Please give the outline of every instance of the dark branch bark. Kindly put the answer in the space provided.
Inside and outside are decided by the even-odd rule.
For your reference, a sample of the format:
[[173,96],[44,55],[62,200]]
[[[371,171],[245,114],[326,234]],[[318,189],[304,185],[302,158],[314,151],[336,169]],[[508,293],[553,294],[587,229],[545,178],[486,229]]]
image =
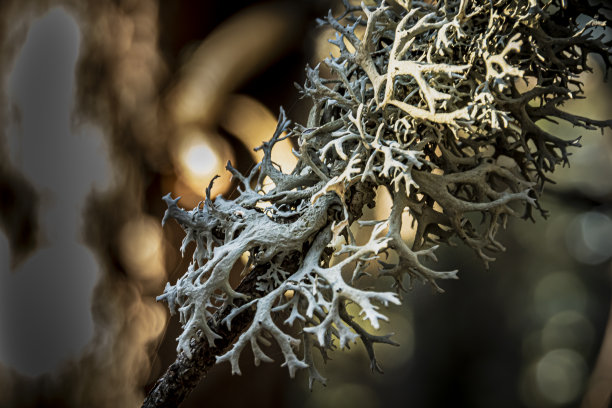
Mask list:
[[[210,322],[211,328],[223,338],[217,340],[215,347],[209,347],[208,343],[205,338],[192,339],[192,359],[188,358],[184,353],[180,353],[174,362],[168,368],[163,376],[159,378],[144,400],[142,407],[147,408],[178,407],[189,394],[205,376],[209,368],[215,364],[217,355],[225,353],[242,332],[246,329],[252,320],[254,311],[246,310],[232,320],[232,331],[228,330],[221,322],[231,309],[227,308],[219,312],[216,320],[217,324]],[[256,296],[255,284],[258,276],[262,273],[261,267],[255,269],[245,277],[237,288],[239,292],[252,296]]]

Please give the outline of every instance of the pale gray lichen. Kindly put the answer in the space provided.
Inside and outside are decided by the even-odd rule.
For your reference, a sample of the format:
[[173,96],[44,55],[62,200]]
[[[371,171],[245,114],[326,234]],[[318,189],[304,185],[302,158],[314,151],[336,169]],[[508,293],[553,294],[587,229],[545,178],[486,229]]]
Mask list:
[[[361,339],[367,350],[374,370],[379,368],[373,352],[373,343],[393,343],[388,336],[371,335],[347,308],[347,304],[376,330],[386,317],[379,307],[398,303],[405,276],[428,283],[440,292],[439,280],[457,278],[457,271],[439,272],[423,264],[425,258],[435,259],[434,249],[456,237],[472,248],[485,263],[493,259],[490,253],[504,249],[495,236],[509,216],[531,216],[548,173],[568,161],[568,147],[579,146],[578,140],[564,140],[540,128],[536,121],[560,119],[586,129],[610,127],[612,122],[593,120],[559,110],[565,100],[580,97],[582,90],[578,75],[587,70],[587,54],[600,53],[608,70],[611,66],[609,45],[593,35],[604,22],[595,19],[597,8],[584,1],[534,0],[440,0],[432,2],[392,0],[372,5],[353,6],[347,2],[343,15],[319,21],[334,28],[339,56],[324,60],[333,76],[323,79],[318,66],[306,70],[307,81],[300,91],[314,102],[306,126],[290,125],[282,109],[276,134],[261,147],[265,158],[246,176],[227,166],[242,185],[236,199],[210,198],[210,186],[204,203],[190,212],[178,208],[177,201],[165,196],[168,208],[163,221],[174,217],[186,231],[182,251],[193,240],[196,245],[191,266],[174,285],[168,284],[162,297],[172,312],[178,310],[184,330],[178,340],[178,352],[191,353],[190,339],[203,335],[212,346],[218,337],[213,326],[230,323],[247,309],[255,311],[253,321],[228,351],[216,360],[230,362],[234,373],[240,373],[238,361],[242,350],[250,344],[256,363],[271,360],[260,347],[274,340],[281,349],[291,376],[300,368],[308,368],[311,380],[325,381],[313,363],[313,347],[323,352]],[[256,279],[256,296],[247,299],[229,284],[230,272],[245,252],[250,256],[244,274],[265,270]],[[296,138],[298,163],[290,173],[281,172],[270,159],[276,142],[288,137]],[[386,188],[394,201],[388,219],[361,222],[363,206],[373,204],[376,187]],[[368,264],[378,260],[383,269],[372,277],[392,283],[388,292],[356,287]],[[373,226],[370,240],[359,246],[348,228],[355,222]],[[404,211],[410,214],[416,230],[414,242],[405,242],[400,233]],[[217,310],[230,310],[221,323],[214,320]],[[576,17],[582,13],[593,19],[581,27]],[[380,256],[395,253],[397,263],[383,262]],[[475,224],[470,214],[481,214],[481,224]],[[349,282],[341,273],[352,270]],[[233,302],[242,297],[241,307]]]

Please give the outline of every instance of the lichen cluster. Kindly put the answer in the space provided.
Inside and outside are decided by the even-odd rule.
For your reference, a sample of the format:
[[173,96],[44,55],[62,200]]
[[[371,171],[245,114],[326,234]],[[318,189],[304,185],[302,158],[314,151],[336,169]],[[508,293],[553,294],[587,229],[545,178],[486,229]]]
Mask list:
[[[228,165],[227,169],[242,183],[236,199],[210,198],[210,187],[204,202],[192,211],[184,211],[168,195],[165,219],[175,218],[186,231],[183,249],[193,240],[196,245],[191,266],[174,285],[168,284],[162,297],[173,312],[178,310],[184,330],[178,340],[178,351],[191,355],[190,340],[203,335],[212,346],[218,337],[214,328],[221,323],[231,327],[232,319],[249,309],[255,313],[251,324],[217,361],[229,361],[234,373],[240,373],[238,359],[244,347],[251,346],[256,362],[271,360],[261,348],[273,341],[280,347],[291,376],[300,368],[308,368],[311,380],[325,381],[312,362],[315,347],[323,353],[359,340],[366,346],[374,370],[379,368],[373,352],[373,343],[392,343],[388,336],[369,334],[360,319],[377,329],[386,316],[379,311],[380,305],[397,304],[406,279],[425,281],[441,292],[439,280],[456,278],[457,271],[437,271],[423,264],[439,245],[461,240],[486,263],[503,247],[495,238],[510,216],[532,217],[532,209],[541,210],[537,199],[555,166],[567,163],[570,147],[579,146],[579,139],[564,140],[540,128],[538,120],[562,120],[587,129],[611,127],[612,121],[599,121],[566,113],[559,108],[566,100],[582,96],[578,75],[588,70],[587,54],[600,53],[608,69],[611,65],[609,44],[594,36],[605,21],[596,21],[597,8],[584,1],[546,0],[441,0],[430,2],[396,0],[357,7],[346,2],[344,14],[319,21],[336,31],[337,56],[324,60],[332,75],[324,78],[319,67],[306,69],[307,79],[300,91],[313,102],[307,125],[291,124],[281,110],[277,131],[262,147],[264,159],[245,176]],[[238,293],[229,283],[230,271],[245,253],[249,260],[242,274],[259,273],[254,297]],[[271,161],[274,144],[287,137],[296,139],[298,164],[286,174]],[[390,193],[393,203],[388,219],[362,221],[363,206],[373,206],[377,187]],[[359,246],[349,228],[355,222],[372,227],[370,240]],[[359,288],[360,277],[367,275],[388,285],[388,292]],[[401,236],[402,215],[407,212],[415,229],[415,239],[407,243]],[[381,268],[375,273],[365,272],[377,259]],[[591,18],[585,25],[576,20],[581,13]],[[227,311],[221,322],[220,311]]]

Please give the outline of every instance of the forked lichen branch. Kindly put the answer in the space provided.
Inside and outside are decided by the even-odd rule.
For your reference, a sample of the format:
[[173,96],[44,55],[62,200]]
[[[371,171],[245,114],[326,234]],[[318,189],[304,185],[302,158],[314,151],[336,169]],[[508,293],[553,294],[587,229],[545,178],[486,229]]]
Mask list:
[[[227,165],[227,169],[242,183],[236,199],[211,198],[209,189],[204,204],[188,212],[167,195],[168,209],[163,221],[173,218],[187,231],[183,246],[195,241],[192,265],[175,284],[168,284],[162,297],[173,311],[178,311],[184,330],[178,340],[178,351],[189,356],[201,335],[213,347],[221,324],[231,330],[232,320],[249,310],[254,316],[246,330],[216,360],[230,362],[233,372],[240,373],[239,358],[245,347],[252,348],[256,363],[272,360],[263,349],[272,341],[278,344],[291,377],[300,368],[308,369],[311,381],[325,382],[314,363],[313,351],[323,353],[359,340],[367,350],[373,369],[381,369],[374,355],[373,343],[392,343],[388,336],[369,333],[366,327],[378,329],[380,320],[387,320],[383,307],[398,303],[407,278],[428,283],[441,292],[441,280],[457,278],[457,271],[435,271],[424,260],[435,259],[434,249],[453,240],[465,243],[485,262],[492,261],[494,253],[504,249],[495,236],[510,216],[532,217],[533,209],[541,210],[537,199],[555,166],[568,162],[569,148],[579,146],[578,139],[565,140],[544,130],[539,120],[562,121],[586,129],[610,127],[612,123],[575,115],[560,109],[565,101],[582,96],[579,74],[590,70],[586,60],[589,53],[602,55],[606,70],[611,67],[610,47],[596,31],[606,20],[596,20],[598,7],[584,1],[534,0],[442,0],[430,2],[397,0],[356,7],[347,3],[344,14],[319,21],[335,29],[338,54],[324,61],[332,75],[324,79],[318,68],[307,68],[302,94],[313,101],[307,125],[290,124],[282,110],[275,135],[261,147],[265,158],[246,176]],[[247,297],[230,286],[230,271],[246,252],[249,260],[243,274],[257,273],[255,294]],[[272,162],[271,153],[277,141],[289,137],[295,141],[297,166],[285,174]],[[387,189],[394,203],[388,219],[362,221],[363,206],[373,206],[377,188]],[[357,222],[372,232],[364,245],[357,244],[349,227]],[[400,235],[405,212],[414,226],[415,238],[407,243]],[[359,288],[360,278],[365,275],[388,286],[383,291]],[[582,13],[592,18],[582,27],[576,19]]]

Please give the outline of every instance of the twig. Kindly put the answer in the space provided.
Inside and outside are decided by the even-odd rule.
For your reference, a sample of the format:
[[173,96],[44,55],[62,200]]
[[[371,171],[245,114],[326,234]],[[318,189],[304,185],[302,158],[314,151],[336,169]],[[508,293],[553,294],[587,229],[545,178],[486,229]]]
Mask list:
[[[144,400],[142,408],[178,407],[190,393],[206,375],[208,371],[216,362],[216,356],[220,355],[227,351],[234,341],[248,326],[252,319],[254,312],[250,309],[235,318],[232,323],[232,330],[228,330],[225,326],[220,323],[230,312],[230,308],[226,308],[215,313],[215,319],[218,323],[209,322],[210,326],[214,328],[215,332],[221,335],[221,339],[216,340],[215,347],[210,347],[205,338],[191,339],[192,357],[188,358],[184,352],[179,353],[175,361],[170,365],[166,371],[157,381]],[[263,272],[261,267],[256,268],[243,279],[237,289],[242,293],[254,296],[256,292],[256,277]]]

